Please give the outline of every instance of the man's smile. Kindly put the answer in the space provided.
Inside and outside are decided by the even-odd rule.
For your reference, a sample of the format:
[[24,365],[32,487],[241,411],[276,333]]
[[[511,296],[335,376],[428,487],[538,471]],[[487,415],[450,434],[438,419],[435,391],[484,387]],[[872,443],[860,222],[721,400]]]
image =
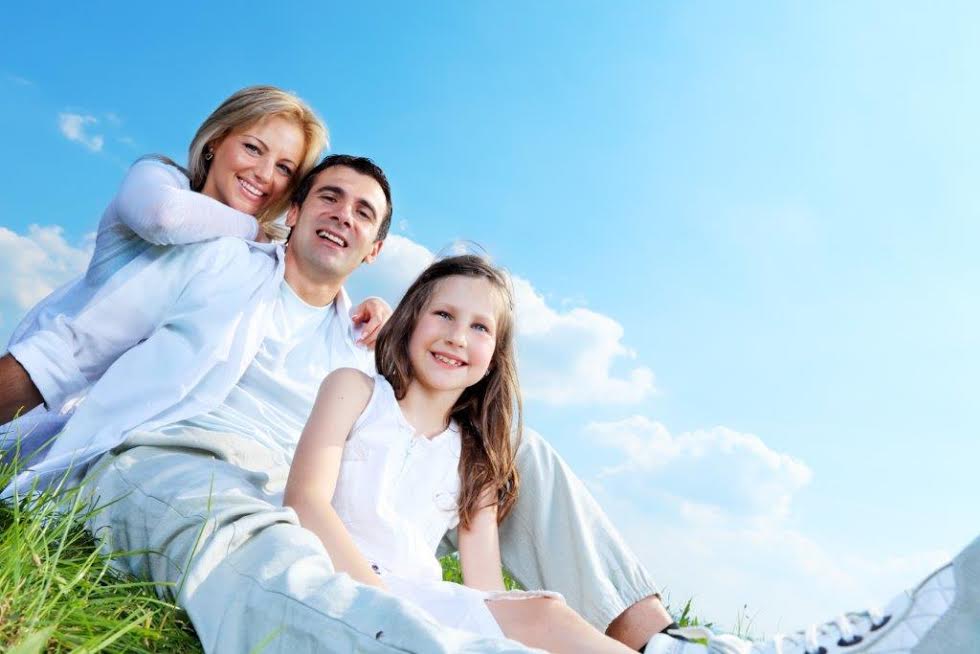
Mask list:
[[347,248],[347,241],[335,233],[325,229],[320,229],[316,231],[317,236],[324,240],[326,240],[342,248]]

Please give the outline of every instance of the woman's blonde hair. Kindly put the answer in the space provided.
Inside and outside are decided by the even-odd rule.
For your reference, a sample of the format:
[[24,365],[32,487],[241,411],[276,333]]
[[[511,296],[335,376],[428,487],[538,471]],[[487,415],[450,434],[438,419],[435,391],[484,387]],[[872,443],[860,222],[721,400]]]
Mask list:
[[204,187],[211,161],[204,155],[233,130],[247,127],[267,117],[278,116],[293,120],[305,135],[305,151],[282,198],[261,210],[256,218],[263,226],[279,217],[288,208],[291,196],[296,187],[314,165],[328,144],[328,135],[326,127],[312,109],[302,100],[295,95],[272,86],[251,86],[238,91],[228,98],[206,118],[197,131],[189,147],[187,172],[192,190],[199,191]]
[[502,271],[480,256],[470,254],[445,258],[430,265],[412,284],[379,334],[375,348],[376,368],[392,386],[397,399],[403,399],[413,376],[408,346],[419,319],[439,283],[447,277],[460,276],[488,280],[499,301],[495,348],[487,373],[480,381],[464,390],[451,410],[450,416],[460,428],[461,454],[458,468],[461,484],[458,502],[460,525],[465,529],[479,510],[488,491],[496,503],[498,523],[508,514],[517,499],[520,482],[516,464],[516,452],[522,429],[522,406],[515,359],[513,297],[509,280]]

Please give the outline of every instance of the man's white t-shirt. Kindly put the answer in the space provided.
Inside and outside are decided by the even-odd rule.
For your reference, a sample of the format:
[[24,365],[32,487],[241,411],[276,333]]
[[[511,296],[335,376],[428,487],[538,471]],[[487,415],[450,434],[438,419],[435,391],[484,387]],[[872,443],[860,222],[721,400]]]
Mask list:
[[344,330],[350,322],[337,317],[337,300],[324,307],[311,306],[298,297],[287,282],[283,281],[266,329],[266,334],[255,357],[225,400],[210,412],[169,425],[158,431],[165,434],[190,428],[232,433],[251,438],[289,461],[314,403],[321,381],[333,369],[330,342],[345,338]]

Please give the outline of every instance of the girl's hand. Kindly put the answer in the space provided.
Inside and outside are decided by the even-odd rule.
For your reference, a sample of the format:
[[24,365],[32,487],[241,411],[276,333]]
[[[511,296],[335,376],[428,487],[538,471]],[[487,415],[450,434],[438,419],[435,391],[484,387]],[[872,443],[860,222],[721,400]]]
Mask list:
[[392,309],[383,299],[376,297],[369,297],[351,311],[351,319],[356,327],[361,326],[362,333],[357,342],[362,345],[373,348],[376,342],[378,333],[382,327],[392,315]]

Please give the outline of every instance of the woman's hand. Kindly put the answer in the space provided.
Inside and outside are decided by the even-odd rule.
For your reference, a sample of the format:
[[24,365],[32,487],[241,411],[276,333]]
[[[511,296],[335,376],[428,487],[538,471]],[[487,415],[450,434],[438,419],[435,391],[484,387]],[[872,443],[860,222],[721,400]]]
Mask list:
[[362,333],[357,343],[373,348],[376,342],[379,331],[392,315],[392,308],[383,299],[376,297],[369,297],[351,311],[351,318],[355,327],[360,326]]

